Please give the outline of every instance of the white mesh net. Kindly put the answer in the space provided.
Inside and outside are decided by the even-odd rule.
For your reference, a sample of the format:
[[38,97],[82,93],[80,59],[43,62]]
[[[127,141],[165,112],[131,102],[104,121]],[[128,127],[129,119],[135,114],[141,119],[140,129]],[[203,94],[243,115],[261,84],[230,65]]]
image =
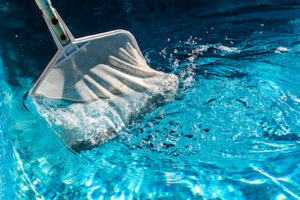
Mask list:
[[125,31],[119,31],[108,34],[102,34],[92,38],[82,39],[82,41],[72,44],[56,55],[38,81],[35,87],[31,90],[30,95],[36,105],[38,112],[47,119],[58,134],[63,138],[66,143],[74,148],[79,145],[83,145],[92,146],[101,144],[115,136],[120,129],[130,122],[132,118],[139,116],[147,107],[170,100],[176,92],[178,84],[177,76],[171,74],[167,74],[153,70],[146,63],[133,36],[129,33]]

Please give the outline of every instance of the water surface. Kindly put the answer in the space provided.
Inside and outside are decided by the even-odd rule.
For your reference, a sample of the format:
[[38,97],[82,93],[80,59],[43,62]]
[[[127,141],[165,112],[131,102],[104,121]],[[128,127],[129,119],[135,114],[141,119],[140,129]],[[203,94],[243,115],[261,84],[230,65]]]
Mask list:
[[[117,138],[89,151],[83,151],[79,154],[71,150],[53,131],[45,120],[30,108],[30,104],[24,96],[33,85],[48,61],[55,52],[55,47],[34,3],[22,6],[15,1],[9,2],[1,1],[1,16],[8,20],[1,23],[0,40],[1,56],[3,61],[0,65],[1,91],[1,157],[0,180],[7,186],[0,190],[3,195],[12,199],[156,199],[300,199],[300,168],[299,164],[300,148],[300,53],[300,11],[297,2],[270,1],[237,3],[233,1],[222,3],[215,1],[210,3],[189,1],[185,5],[174,1],[160,1],[156,4],[146,1],[145,5],[132,1],[112,2],[104,5],[99,0],[88,6],[84,3],[68,6],[66,2],[53,2],[66,20],[75,35],[81,36],[117,28],[129,29],[136,37],[149,64],[154,69],[176,74],[180,80],[180,86],[175,100],[150,112],[122,130]],[[39,32],[32,32],[28,25],[32,26]],[[76,18],[80,14],[86,17]],[[139,11],[146,13],[142,16]]]

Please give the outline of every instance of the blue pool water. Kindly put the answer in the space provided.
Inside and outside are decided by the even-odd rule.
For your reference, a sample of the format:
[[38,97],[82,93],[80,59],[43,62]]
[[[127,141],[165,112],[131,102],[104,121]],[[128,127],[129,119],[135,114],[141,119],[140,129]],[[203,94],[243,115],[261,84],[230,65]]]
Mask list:
[[296,1],[222,1],[197,1],[189,0],[184,3],[175,0],[163,1],[146,1],[142,3],[138,1],[79,1],[69,6],[64,1],[52,1],[77,37],[118,28],[128,29],[135,35],[150,66],[155,69],[176,74],[179,78],[180,85],[175,99],[140,118],[122,130],[117,138],[89,151],[73,152],[53,131],[45,120],[35,112],[30,109],[25,97],[55,52],[55,47],[37,8],[33,3],[0,0],[0,15],[4,20],[0,22],[0,116],[1,120],[0,139],[0,199],[279,199],[300,199],[300,33],[300,4]]

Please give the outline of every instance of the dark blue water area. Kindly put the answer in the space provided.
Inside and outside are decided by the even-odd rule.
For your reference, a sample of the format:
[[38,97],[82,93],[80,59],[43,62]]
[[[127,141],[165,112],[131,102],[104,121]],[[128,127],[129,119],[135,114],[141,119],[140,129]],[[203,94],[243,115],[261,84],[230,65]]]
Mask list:
[[168,73],[174,73],[179,79],[179,88],[173,101],[160,106],[137,119],[120,131],[119,136],[98,147],[78,153],[73,151],[53,130],[47,121],[34,110],[34,106],[26,100],[26,94],[34,84],[56,51],[55,45],[34,1],[0,0],[0,117],[1,121],[0,130],[0,199],[279,199],[300,199],[300,56],[300,1],[280,0],[249,1],[193,0],[181,1],[171,0],[145,1],[125,0],[113,1],[95,0],[51,1],[76,37],[118,29],[130,30],[136,38],[150,67]]

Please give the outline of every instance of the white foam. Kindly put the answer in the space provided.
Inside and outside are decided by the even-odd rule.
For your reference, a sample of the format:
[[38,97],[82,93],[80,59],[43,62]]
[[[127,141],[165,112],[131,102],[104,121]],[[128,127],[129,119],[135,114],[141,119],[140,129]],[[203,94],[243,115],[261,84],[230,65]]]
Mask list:
[[134,118],[140,115],[148,106],[155,107],[156,97],[163,97],[163,101],[169,101],[175,95],[177,88],[177,77],[173,75],[169,75],[164,79],[158,87],[158,90],[150,92],[146,91],[142,92],[134,91],[128,96],[113,96],[112,98],[102,99],[88,103],[71,103],[60,100],[52,100],[45,98],[36,98],[32,95],[32,99],[38,111],[50,124],[58,135],[71,147],[80,143],[93,146],[102,144],[114,138],[120,130]]
[[292,49],[285,48],[287,47],[277,47],[274,53],[278,53],[287,52],[291,50]]
[[216,46],[215,48],[222,51],[226,52],[235,53],[240,53],[240,49],[239,51],[236,47],[230,47],[222,45],[218,45],[220,46]]

